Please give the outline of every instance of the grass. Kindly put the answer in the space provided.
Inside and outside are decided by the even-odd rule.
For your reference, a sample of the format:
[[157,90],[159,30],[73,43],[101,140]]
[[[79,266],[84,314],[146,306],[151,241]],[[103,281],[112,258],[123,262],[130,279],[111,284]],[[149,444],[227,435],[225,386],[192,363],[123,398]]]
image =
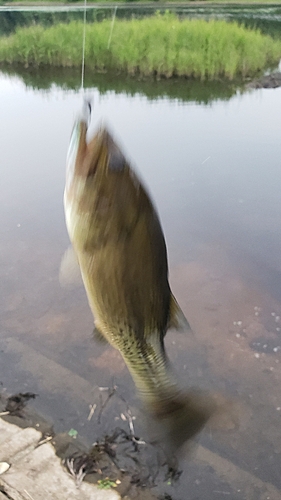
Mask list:
[[[262,34],[258,31],[247,29],[234,22],[179,19],[170,12],[163,15],[157,14],[146,19],[116,20],[109,47],[111,20],[106,20],[87,25],[85,55],[86,69],[100,71],[115,70],[133,75],[167,77],[179,76],[213,80],[222,77],[231,80],[235,77],[250,77],[265,68],[277,63],[281,56],[281,41]],[[30,66],[50,65],[57,67],[81,67],[82,22],[71,22],[67,24],[57,24],[47,28],[37,25],[26,28],[19,28],[12,36],[0,38],[0,62]]]

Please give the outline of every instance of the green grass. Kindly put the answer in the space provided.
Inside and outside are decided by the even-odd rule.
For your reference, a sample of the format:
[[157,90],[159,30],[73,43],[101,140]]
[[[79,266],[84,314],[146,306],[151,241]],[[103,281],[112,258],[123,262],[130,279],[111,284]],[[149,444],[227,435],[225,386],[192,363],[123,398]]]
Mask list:
[[[111,25],[111,20],[106,20],[87,25],[86,34],[86,48],[85,53],[86,69],[101,71],[108,70],[115,70],[133,75],[165,77],[180,76],[211,80],[216,78],[225,77],[231,80],[235,77],[250,77],[265,68],[277,63],[281,56],[281,41],[261,34],[259,31],[247,29],[235,23],[227,23],[226,21],[180,20],[173,14],[168,13],[139,20],[115,20],[110,46],[108,48]],[[0,38],[0,62],[30,66],[50,65],[58,67],[81,66],[82,22],[71,22],[67,24],[56,24],[47,29],[39,25],[18,29],[12,36]]]

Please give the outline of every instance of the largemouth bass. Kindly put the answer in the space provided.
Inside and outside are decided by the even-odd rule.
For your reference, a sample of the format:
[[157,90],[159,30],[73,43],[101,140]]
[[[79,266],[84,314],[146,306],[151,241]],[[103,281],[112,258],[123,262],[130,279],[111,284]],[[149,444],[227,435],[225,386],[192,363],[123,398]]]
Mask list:
[[86,137],[88,125],[86,118],[76,121],[72,134],[67,161],[67,172],[64,201],[67,228],[80,268],[90,307],[94,316],[95,326],[101,336],[120,352],[133,378],[139,393],[151,415],[163,423],[168,441],[176,448],[201,429],[210,415],[210,409],[195,397],[182,394],[172,373],[164,350],[164,337],[168,328],[180,328],[189,326],[169,286],[166,244],[157,213],[145,189],[108,131],[102,127],[88,143]]

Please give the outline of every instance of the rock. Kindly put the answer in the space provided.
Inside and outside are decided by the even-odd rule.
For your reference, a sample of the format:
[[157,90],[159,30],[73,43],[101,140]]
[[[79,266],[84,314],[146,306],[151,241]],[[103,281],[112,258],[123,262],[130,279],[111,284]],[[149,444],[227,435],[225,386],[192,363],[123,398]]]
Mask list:
[[272,89],[277,88],[281,86],[281,72],[276,72],[269,75],[266,75],[259,79],[251,82],[247,85],[247,88],[268,88]]

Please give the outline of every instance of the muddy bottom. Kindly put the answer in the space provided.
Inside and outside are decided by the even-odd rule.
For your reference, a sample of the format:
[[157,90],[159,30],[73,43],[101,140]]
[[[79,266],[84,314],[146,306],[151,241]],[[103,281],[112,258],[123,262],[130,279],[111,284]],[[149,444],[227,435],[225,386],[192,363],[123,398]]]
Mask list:
[[[62,201],[65,178],[65,158],[74,118],[81,108],[81,95],[53,86],[47,91],[27,89],[21,80],[2,75],[0,81],[1,168],[3,173],[0,185],[1,218],[0,224],[0,392],[6,397],[17,394],[35,394],[21,410],[43,416],[57,440],[66,439],[63,458],[68,459],[69,472],[77,476],[85,473],[83,459],[91,470],[84,479],[91,477],[105,487],[114,481],[124,497],[145,499],[144,495],[176,500],[213,500],[227,497],[236,500],[281,500],[281,478],[281,277],[280,254],[281,244],[280,151],[280,89],[258,89],[223,101],[217,97],[208,105],[164,97],[149,100],[142,94],[127,95],[123,90],[93,87],[90,91],[94,101],[95,125],[103,118],[148,186],[160,215],[168,247],[171,287],[191,326],[193,332],[168,332],[165,341],[168,355],[183,389],[201,389],[214,397],[225,408],[219,418],[212,420],[178,457],[174,476],[168,468],[173,457],[164,457],[161,447],[152,446],[147,417],[136,394],[135,387],[120,354],[107,344],[99,344],[93,338],[93,320],[83,288],[61,289],[58,278],[61,259],[69,244],[65,226]],[[138,438],[146,444],[135,442],[132,437]],[[20,423],[26,420],[13,415]]]
[[[214,499],[227,496],[234,499],[280,499],[280,476],[281,440],[280,435],[281,397],[280,388],[281,304],[264,288],[259,287],[252,273],[252,264],[236,265],[232,255],[216,245],[202,247],[196,259],[171,268],[171,282],[174,291],[191,325],[193,333],[168,333],[166,340],[167,351],[183,387],[199,387],[206,390],[226,406],[220,417],[210,422],[199,436],[189,444],[174,463],[174,457],[167,457],[160,446],[151,445],[147,420],[136,395],[133,383],[119,353],[109,346],[96,343],[91,336],[92,320],[83,291],[74,293],[77,300],[72,302],[70,313],[60,316],[51,310],[30,322],[31,313],[25,306],[18,324],[24,324],[24,317],[32,327],[27,337],[14,327],[14,334],[1,339],[0,378],[5,395],[19,389],[24,393],[29,392],[39,395],[27,403],[27,408],[32,408],[49,419],[55,434],[54,442],[58,441],[61,455],[65,460],[70,473],[79,481],[86,472],[84,480],[101,481],[101,487],[116,486],[124,498],[156,498],[184,500],[187,487],[191,499],[202,498]],[[10,322],[9,314],[6,310],[5,321]],[[55,308],[62,307],[57,299]]]
[[[116,486],[125,498],[159,498],[184,500],[188,488],[190,499],[215,499],[227,496],[233,499],[280,499],[281,482],[280,477],[281,441],[280,433],[281,401],[280,387],[281,303],[264,284],[258,283],[251,261],[237,266],[234,256],[217,245],[204,245],[195,259],[171,268],[171,285],[191,325],[193,333],[168,333],[166,340],[168,354],[183,387],[199,387],[228,402],[227,410],[221,418],[210,423],[180,457],[172,473],[169,468],[172,457],[164,457],[162,448],[150,446],[146,418],[136,395],[133,382],[119,353],[109,346],[96,343],[92,337],[92,319],[83,290],[67,292],[60,291],[55,281],[43,277],[49,267],[55,267],[56,258],[38,266],[37,283],[44,283],[44,305],[35,298],[40,295],[39,290],[27,288],[21,297],[20,289],[5,295],[5,308],[2,312],[0,350],[0,378],[3,393],[9,395],[16,392],[37,394],[37,398],[28,400],[27,406],[47,418],[55,435],[54,443],[60,442],[61,456],[68,461],[68,469],[75,477],[88,472],[84,480],[101,481],[101,486]],[[145,444],[132,441],[131,423],[134,429],[134,436]],[[93,451],[96,455],[93,461],[87,462]],[[57,288],[56,299],[52,299],[54,288]]]

